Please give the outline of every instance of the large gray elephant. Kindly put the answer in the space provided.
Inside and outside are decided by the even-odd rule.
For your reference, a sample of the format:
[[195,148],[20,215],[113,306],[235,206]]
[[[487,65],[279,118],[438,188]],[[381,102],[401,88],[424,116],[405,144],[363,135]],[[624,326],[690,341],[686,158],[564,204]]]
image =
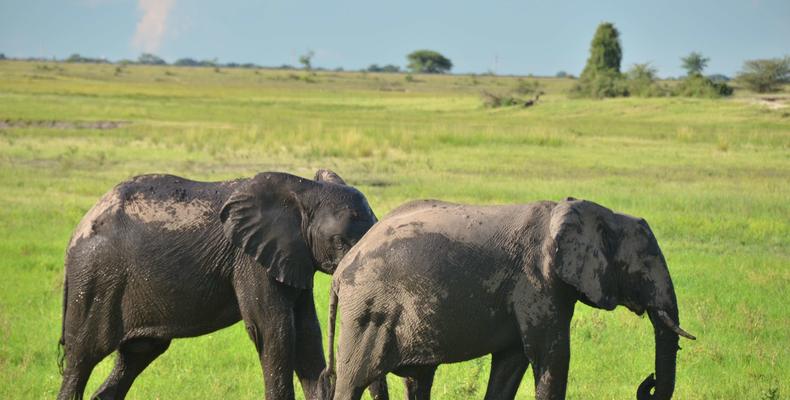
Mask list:
[[[488,354],[494,355],[485,399],[513,399],[529,363],[533,366],[537,400],[565,398],[570,353],[568,332],[576,301],[609,311],[622,304],[637,314],[647,312],[653,325],[656,340],[655,381],[651,374],[638,389],[638,399],[670,399],[674,389],[678,335],[694,338],[679,327],[677,300],[665,259],[648,224],[642,219],[617,213],[592,202],[570,199],[560,202],[545,201],[524,205],[496,206],[472,206],[425,200],[405,204],[380,221],[344,258],[334,276],[330,302],[329,365],[322,377],[322,390],[333,393],[336,400],[359,399],[364,386],[389,372],[405,377],[408,399],[429,399],[434,372],[439,364],[468,360]],[[333,345],[338,301],[341,312],[341,328],[335,364]]]
[[94,396],[102,399],[123,398],[138,374],[167,349],[172,339],[199,336],[243,320],[258,352],[262,366],[267,399],[294,399],[293,372],[297,373],[307,399],[316,397],[316,381],[325,365],[320,329],[316,316],[312,290],[314,270],[332,273],[340,260],[377,220],[364,196],[331,171],[319,170],[314,181],[283,173],[265,172],[252,178],[220,182],[197,182],[170,175],[145,175],[120,183],[97,202],[75,229],[67,250],[64,292],[62,336],[60,342],[65,351],[65,369],[58,399],[81,399],[91,371],[98,362],[115,350],[119,352],[114,369]]

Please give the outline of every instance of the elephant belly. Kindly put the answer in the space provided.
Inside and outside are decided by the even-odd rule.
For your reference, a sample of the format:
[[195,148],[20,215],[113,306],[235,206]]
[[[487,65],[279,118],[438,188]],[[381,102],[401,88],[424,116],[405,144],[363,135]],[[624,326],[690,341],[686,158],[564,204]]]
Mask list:
[[509,348],[519,343],[518,329],[514,319],[506,315],[476,312],[467,308],[451,306],[452,310],[437,310],[442,316],[441,321],[431,321],[431,318],[424,318],[422,327],[418,328],[419,332],[413,348],[415,354],[420,358],[424,357],[437,363],[451,363],[469,360]]
[[215,282],[207,287],[205,282],[201,286],[199,282],[181,281],[155,281],[128,282],[122,302],[124,318],[124,326],[128,336],[187,337],[202,335],[228,326],[241,319],[239,309],[232,287],[223,287]]
[[479,292],[470,289],[465,291],[444,292],[446,297],[438,296],[405,297],[412,299],[402,303],[403,309],[397,322],[396,333],[404,364],[424,365],[456,362],[468,360],[510,348],[520,343],[520,337],[516,321],[503,302],[499,303],[483,296],[483,291]]

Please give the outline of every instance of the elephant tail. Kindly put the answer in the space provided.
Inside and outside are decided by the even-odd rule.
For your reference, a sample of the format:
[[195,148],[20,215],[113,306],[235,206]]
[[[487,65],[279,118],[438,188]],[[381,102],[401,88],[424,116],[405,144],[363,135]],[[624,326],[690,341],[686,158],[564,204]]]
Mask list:
[[336,285],[334,279],[330,291],[328,326],[328,360],[326,368],[322,372],[319,378],[320,394],[319,398],[323,400],[331,400],[333,397],[336,377],[335,364],[335,356],[334,339],[336,327],[336,321],[338,301],[338,294]]
[[64,281],[63,297],[62,310],[62,316],[61,335],[58,341],[57,348],[57,362],[59,373],[63,376],[64,368],[64,364],[66,356],[65,341],[66,313],[67,309],[68,289],[68,281],[67,274],[65,274]]

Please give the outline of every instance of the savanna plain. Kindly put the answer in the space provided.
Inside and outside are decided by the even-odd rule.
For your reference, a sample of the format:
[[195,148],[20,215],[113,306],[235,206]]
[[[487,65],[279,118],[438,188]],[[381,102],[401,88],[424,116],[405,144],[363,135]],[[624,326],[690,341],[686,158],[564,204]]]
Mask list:
[[[64,251],[73,227],[96,200],[119,181],[141,173],[169,173],[203,181],[251,176],[260,171],[285,171],[310,178],[317,168],[331,168],[365,193],[379,217],[408,199],[431,198],[478,204],[520,203],[571,196],[592,200],[614,209],[648,219],[663,249],[677,290],[682,327],[698,336],[698,340],[680,342],[676,399],[777,399],[790,397],[790,186],[790,107],[781,107],[782,96],[770,103],[742,90],[733,98],[716,100],[676,98],[590,100],[568,99],[564,93],[574,82],[569,79],[537,79],[546,93],[534,107],[483,108],[479,92],[504,90],[518,83],[515,77],[421,75],[101,65],[0,61],[0,399],[54,398],[59,387],[57,342],[60,334]],[[241,323],[199,338],[178,340],[138,378],[128,397],[136,399],[262,398],[263,384],[256,352]],[[578,304],[573,322],[568,399],[633,399],[637,385],[653,370],[653,337],[650,322],[621,308],[609,313]],[[488,376],[489,358],[439,367],[432,394],[439,399],[482,398]],[[317,273],[315,289],[320,321],[326,322],[329,276]],[[90,394],[110,372],[111,356],[96,368],[87,389]],[[533,399],[533,381],[528,371],[517,398]],[[403,396],[402,384],[390,375],[390,390],[395,399]]]

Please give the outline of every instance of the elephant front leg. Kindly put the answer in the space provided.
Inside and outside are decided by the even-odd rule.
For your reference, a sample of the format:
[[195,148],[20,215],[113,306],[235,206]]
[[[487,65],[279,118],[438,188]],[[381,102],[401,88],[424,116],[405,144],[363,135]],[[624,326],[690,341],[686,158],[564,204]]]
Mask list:
[[240,311],[247,331],[257,350],[262,367],[265,386],[265,399],[270,400],[294,400],[293,377],[296,357],[295,344],[295,322],[294,311],[296,302],[303,291],[280,284],[266,276],[264,268],[239,269],[234,284]]
[[557,330],[551,330],[545,333],[542,341],[530,351],[535,383],[536,400],[560,400],[565,399],[570,357],[570,349],[569,330],[565,328]]
[[318,399],[318,386],[319,377],[326,365],[324,355],[320,326],[316,313],[312,291],[308,290],[304,292],[297,302],[294,315],[295,321],[296,342],[295,369],[300,381],[306,400]]
[[265,385],[265,400],[294,400],[293,376],[295,365],[295,356],[293,314],[290,310],[283,310],[281,314],[263,321],[258,318],[251,318],[243,317],[247,332],[257,349],[262,368]]

